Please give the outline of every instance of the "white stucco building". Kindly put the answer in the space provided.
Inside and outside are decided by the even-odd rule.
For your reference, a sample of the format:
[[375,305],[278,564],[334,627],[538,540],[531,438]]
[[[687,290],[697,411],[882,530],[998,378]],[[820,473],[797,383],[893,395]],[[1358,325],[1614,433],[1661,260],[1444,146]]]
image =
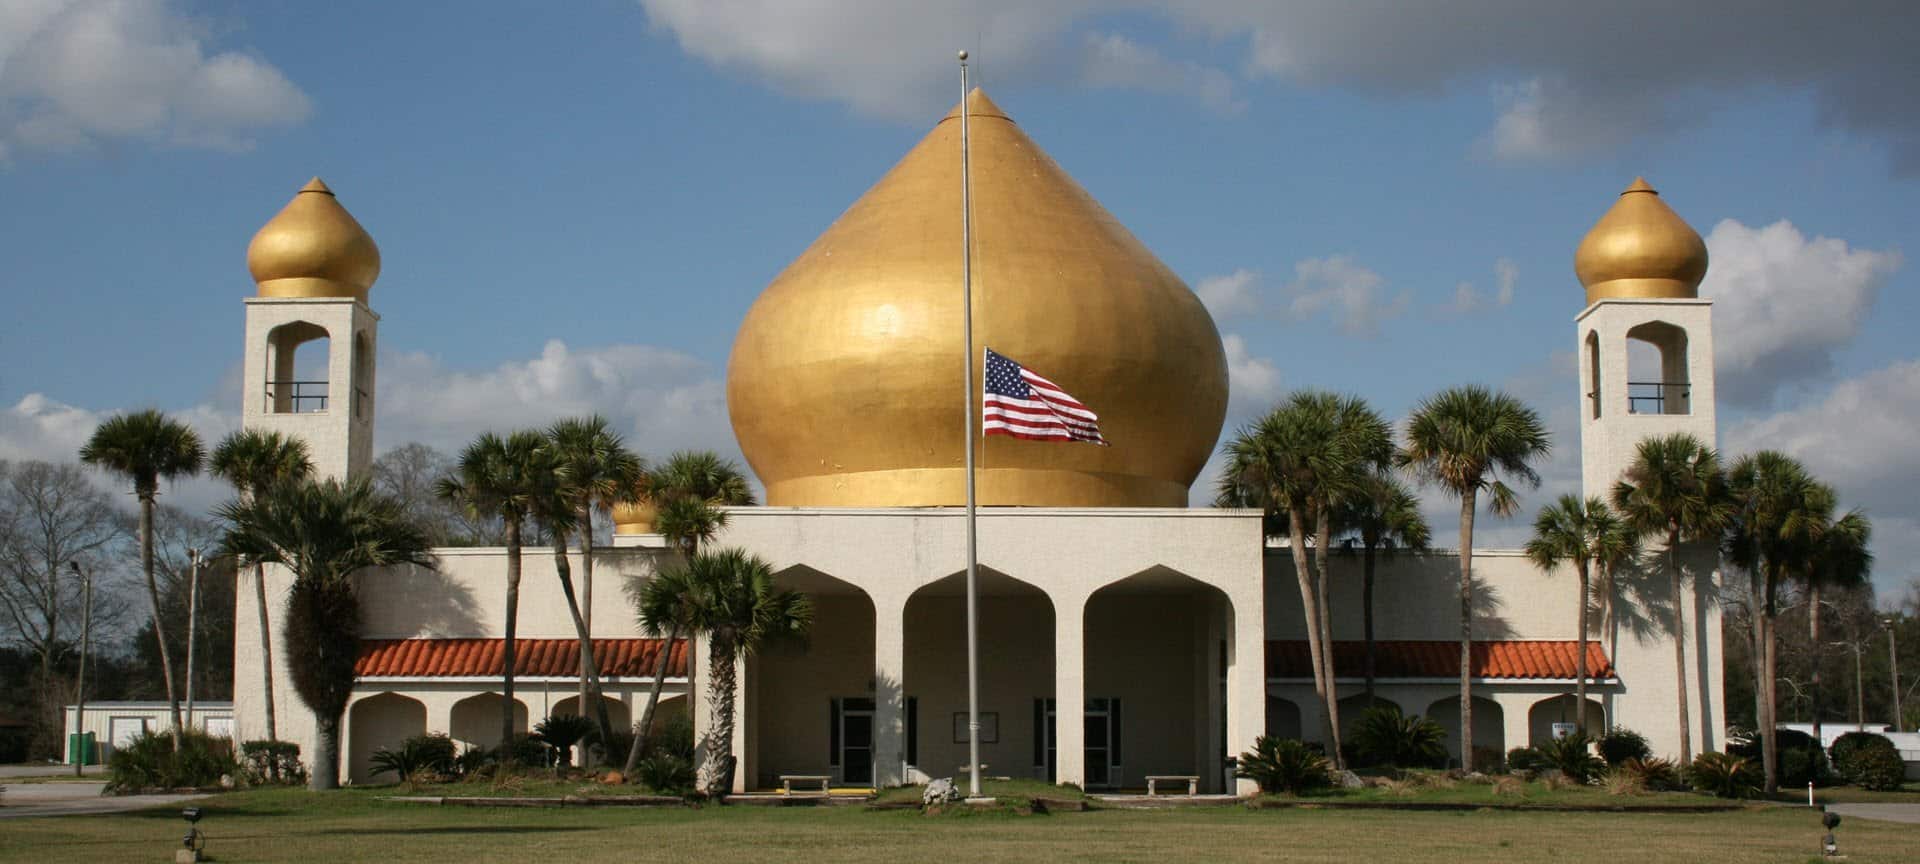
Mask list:
[[[982,752],[986,775],[1037,777],[1099,789],[1140,788],[1148,775],[1197,775],[1203,790],[1251,792],[1225,765],[1263,733],[1316,738],[1319,725],[1290,554],[1264,539],[1259,511],[1185,507],[1190,487],[1220,436],[1227,382],[1218,330],[1190,291],[977,91],[967,102],[974,161],[976,345],[959,344],[958,108],[836,222],[747,312],[729,368],[729,406],[742,449],[767,492],[768,506],[735,508],[717,545],[744,548],[770,561],[781,584],[812,596],[817,618],[805,643],[773,646],[743,661],[739,682],[738,789],[774,788],[782,774],[828,775],[844,786],[888,785],[959,774],[967,763],[964,556],[958,359],[991,344],[1040,369],[1098,412],[1111,447],[981,438],[979,535]],[[1567,303],[1581,355],[1582,453],[1587,494],[1605,495],[1644,436],[1684,430],[1714,441],[1710,303],[1694,295],[1706,261],[1699,238],[1638,182],[1583,243],[1579,266],[1588,304]],[[324,474],[351,477],[367,469],[375,418],[371,287],[378,253],[324,186],[312,184],[262,234],[249,258],[263,297],[248,300],[246,422],[309,438]],[[345,777],[368,783],[371,751],[425,731],[447,732],[467,746],[492,746],[498,731],[504,550],[444,549],[437,565],[364,575],[361,677],[345,721]],[[1687,588],[1675,599],[1659,571],[1622,573],[1591,633],[1589,718],[1642,731],[1661,753],[1722,747],[1720,628],[1712,550],[1687,549]],[[1474,739],[1488,758],[1543,739],[1572,717],[1577,597],[1571,572],[1540,573],[1515,550],[1475,550]],[[1379,697],[1450,727],[1458,724],[1458,556],[1444,550],[1383,558],[1378,571]],[[624,594],[672,556],[643,519],[629,519],[597,558],[592,616],[616,723],[638,716],[656,650],[676,651],[666,686],[668,711],[685,711],[700,678],[699,650],[643,639]],[[521,665],[516,698],[529,721],[577,709],[573,630],[547,554],[527,554],[519,617]],[[1333,630],[1343,725],[1360,714],[1358,555],[1335,550]],[[233,723],[241,739],[265,734],[252,575],[240,574]],[[278,669],[278,732],[312,752],[312,722]],[[300,382],[292,351],[328,336],[327,382]],[[1676,634],[1685,637],[1689,729],[1677,725]],[[269,572],[269,608],[277,634],[286,574]],[[693,700],[696,730],[710,726],[704,700]]]

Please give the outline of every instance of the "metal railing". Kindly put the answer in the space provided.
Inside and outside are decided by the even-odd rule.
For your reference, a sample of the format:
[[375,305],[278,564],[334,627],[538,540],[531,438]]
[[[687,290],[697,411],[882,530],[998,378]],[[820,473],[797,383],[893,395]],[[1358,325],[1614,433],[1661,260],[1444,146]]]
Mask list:
[[1633,414],[1690,414],[1690,383],[1683,381],[1678,382],[1652,381],[1650,382],[1628,382],[1628,411]]
[[286,381],[267,381],[265,394],[272,413],[314,413],[327,411],[329,381]]

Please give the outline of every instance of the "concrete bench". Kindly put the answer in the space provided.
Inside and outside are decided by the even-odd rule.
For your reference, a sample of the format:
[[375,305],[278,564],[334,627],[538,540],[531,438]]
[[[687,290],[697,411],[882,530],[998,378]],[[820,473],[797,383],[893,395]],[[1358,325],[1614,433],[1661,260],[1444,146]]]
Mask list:
[[781,794],[791,796],[793,784],[797,783],[813,785],[817,784],[819,794],[826,794],[830,793],[831,775],[786,775],[778,775],[781,782]]
[[1187,787],[1186,795],[1191,796],[1197,795],[1197,786],[1199,777],[1195,775],[1148,775],[1146,779],[1147,783],[1147,796],[1156,796],[1158,785],[1163,782],[1184,782]]

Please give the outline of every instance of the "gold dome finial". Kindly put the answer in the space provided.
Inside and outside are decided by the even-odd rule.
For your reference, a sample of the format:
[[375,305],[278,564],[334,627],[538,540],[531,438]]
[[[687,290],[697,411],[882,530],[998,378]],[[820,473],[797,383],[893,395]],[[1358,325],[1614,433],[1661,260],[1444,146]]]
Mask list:
[[258,231],[248,246],[247,264],[262,297],[350,297],[364,301],[381,268],[380,252],[373,239],[340,203],[322,179],[314,176],[285,207]]
[[988,506],[1186,506],[1189,487],[1214,449],[1226,408],[1227,376],[1222,342],[1212,319],[1193,292],[1048,156],[978,89],[964,100],[970,117],[973,236],[974,345],[962,347],[960,123],[940,122],[773,281],[748,310],[731,352],[726,399],[739,445],[775,506],[940,506],[964,503],[962,361],[988,345],[1058,383],[1098,413],[1109,447],[977,437],[979,501]]
[[1575,254],[1575,272],[1586,290],[1588,304],[1608,298],[1694,298],[1708,267],[1708,251],[1701,237],[1662,200],[1655,189],[1643,178],[1638,176],[1582,240]]
[[615,535],[643,535],[657,533],[658,507],[651,497],[644,494],[634,500],[615,504],[611,513]]

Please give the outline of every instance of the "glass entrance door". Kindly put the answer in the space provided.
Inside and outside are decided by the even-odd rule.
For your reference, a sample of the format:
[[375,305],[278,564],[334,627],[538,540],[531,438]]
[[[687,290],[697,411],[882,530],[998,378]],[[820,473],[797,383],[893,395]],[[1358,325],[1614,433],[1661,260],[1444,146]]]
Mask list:
[[[1086,788],[1118,786],[1120,779],[1117,775],[1120,762],[1119,736],[1120,732],[1119,698],[1091,698],[1086,701],[1083,719],[1083,762]],[[1044,726],[1044,777],[1050,781],[1057,781],[1057,716],[1055,700],[1039,700],[1045,708],[1038,714]]]
[[873,784],[873,735],[874,711],[871,699],[847,699],[840,717],[840,764],[842,771],[841,782],[850,785],[868,786]]

